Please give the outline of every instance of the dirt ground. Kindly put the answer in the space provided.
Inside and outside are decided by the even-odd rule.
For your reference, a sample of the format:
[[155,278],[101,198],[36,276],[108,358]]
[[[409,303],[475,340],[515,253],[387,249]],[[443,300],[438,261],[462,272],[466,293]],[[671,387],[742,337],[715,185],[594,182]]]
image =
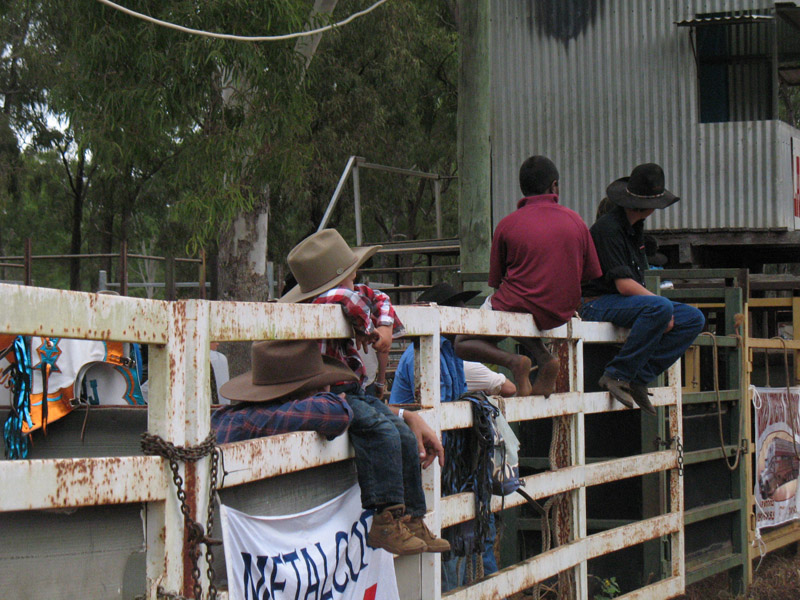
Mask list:
[[[674,600],[800,600],[800,556],[793,545],[765,556],[761,564],[754,573],[754,580],[745,593],[736,595],[730,592],[727,576],[723,574],[704,580],[688,587],[686,593]],[[523,592],[512,596],[508,600],[530,600],[534,597],[530,593]],[[554,591],[548,594],[545,587],[541,592],[540,599],[553,600],[558,596]]]
[[685,595],[678,597],[678,600],[795,600],[800,598],[800,556],[793,545],[766,555],[754,575],[753,582],[744,594],[734,595],[729,590],[727,578],[724,574],[716,576],[689,586]]

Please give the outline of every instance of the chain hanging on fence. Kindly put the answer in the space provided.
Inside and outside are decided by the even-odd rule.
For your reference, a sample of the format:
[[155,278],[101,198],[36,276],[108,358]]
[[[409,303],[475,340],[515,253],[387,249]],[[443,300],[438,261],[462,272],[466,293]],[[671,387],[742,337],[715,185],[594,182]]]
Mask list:
[[684,472],[684,451],[680,435],[673,438],[663,439],[661,437],[657,436],[654,441],[654,446],[657,450],[660,448],[670,448],[674,442],[675,444],[675,448],[677,452],[677,461],[678,475],[683,478]]
[[[211,432],[206,439],[197,446],[176,446],[157,435],[144,432],[141,437],[141,445],[144,455],[157,455],[168,460],[173,474],[173,479],[188,535],[192,573],[194,600],[202,600],[202,587],[200,583],[200,572],[198,561],[201,555],[200,544],[206,545],[205,555],[207,566],[207,575],[209,582],[209,600],[215,600],[217,593],[214,581],[213,556],[211,546],[221,544],[221,540],[212,539],[214,515],[214,501],[217,485],[218,467],[220,452],[216,445],[215,435]],[[186,501],[186,493],[183,487],[183,480],[180,475],[178,462],[195,462],[210,455],[210,472],[208,506],[206,527],[192,518],[190,509]],[[158,597],[170,600],[185,600],[182,596],[166,592],[159,586]]]

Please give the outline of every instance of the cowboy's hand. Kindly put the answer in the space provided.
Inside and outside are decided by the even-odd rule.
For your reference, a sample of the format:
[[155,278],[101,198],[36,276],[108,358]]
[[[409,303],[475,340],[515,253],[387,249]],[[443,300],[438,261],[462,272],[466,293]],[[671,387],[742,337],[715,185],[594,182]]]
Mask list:
[[355,333],[356,347],[364,352],[364,354],[368,354],[370,352],[368,350],[370,345],[374,343],[378,337],[378,334],[374,331],[368,334],[360,332],[356,330]]
[[378,352],[388,352],[391,348],[393,328],[388,325],[377,326],[375,330],[379,338],[373,342],[373,348]]
[[441,467],[444,463],[444,449],[434,430],[423,420],[421,416],[412,411],[405,410],[404,415],[404,420],[417,439],[419,454],[422,467],[425,468],[429,467],[437,457]]

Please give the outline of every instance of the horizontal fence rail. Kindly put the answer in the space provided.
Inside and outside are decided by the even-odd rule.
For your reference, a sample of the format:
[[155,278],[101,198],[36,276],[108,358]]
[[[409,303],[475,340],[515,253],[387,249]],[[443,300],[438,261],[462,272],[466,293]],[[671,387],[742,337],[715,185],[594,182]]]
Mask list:
[[[623,597],[658,600],[684,591],[683,483],[678,471],[678,452],[674,448],[586,464],[584,415],[624,409],[605,392],[583,393],[583,350],[586,343],[608,343],[624,341],[626,332],[609,324],[578,321],[541,333],[528,315],[434,306],[397,306],[409,336],[419,336],[416,368],[422,417],[438,432],[472,426],[471,412],[467,402],[440,403],[439,335],[464,333],[496,336],[547,337],[568,344],[569,391],[548,397],[506,398],[504,411],[510,423],[563,416],[569,420],[570,465],[524,478],[524,487],[534,499],[567,492],[572,500],[570,541],[444,596],[453,600],[504,598],[560,573],[570,573],[579,599],[588,599],[587,561],[661,536],[669,539],[669,576]],[[193,300],[164,302],[0,284],[0,299],[6,309],[0,315],[0,333],[127,341],[150,344],[148,431],[180,446],[200,444],[210,432],[209,342],[350,337],[351,330],[337,306],[323,306]],[[0,512],[140,502],[146,505],[147,593],[154,600],[157,588],[191,596],[189,548],[169,466],[161,457],[113,457],[8,461],[0,461],[0,488],[18,493],[0,495]],[[352,458],[352,448],[344,436],[329,442],[314,432],[298,432],[222,445],[226,475],[222,487],[229,488]],[[665,513],[588,536],[587,532],[586,487],[656,473],[665,474],[667,494]],[[475,518],[474,500],[471,492],[440,498],[440,470],[436,463],[422,473],[429,512],[425,519],[433,531]],[[187,490],[187,501],[193,515],[206,515],[209,458],[178,466]],[[670,438],[681,439],[680,366],[675,364],[668,373],[669,386],[654,389],[653,405],[666,408]],[[425,600],[441,599],[440,556],[428,553],[416,557],[419,597]],[[524,503],[518,494],[492,500],[492,511]],[[206,590],[209,584],[203,573],[201,581]]]

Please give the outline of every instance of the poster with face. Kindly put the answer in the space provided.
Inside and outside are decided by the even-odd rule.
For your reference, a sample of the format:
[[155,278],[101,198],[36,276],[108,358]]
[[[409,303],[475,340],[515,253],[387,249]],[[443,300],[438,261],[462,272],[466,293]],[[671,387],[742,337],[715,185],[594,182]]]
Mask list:
[[800,410],[800,388],[754,388],[753,398],[755,419],[756,457],[754,494],[756,503],[756,531],[798,518],[798,476],[800,472],[800,420],[797,415]]

